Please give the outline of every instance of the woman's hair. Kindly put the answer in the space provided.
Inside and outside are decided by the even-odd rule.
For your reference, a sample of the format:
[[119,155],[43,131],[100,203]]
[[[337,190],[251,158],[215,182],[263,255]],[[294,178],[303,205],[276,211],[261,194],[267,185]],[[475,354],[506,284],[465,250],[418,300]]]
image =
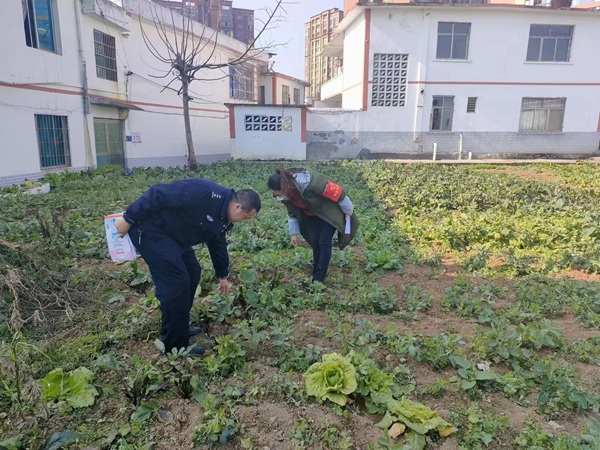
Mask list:
[[282,192],[286,197],[291,198],[295,196],[300,194],[299,188],[291,171],[281,168],[279,168],[268,180],[267,186],[268,184],[269,189]]

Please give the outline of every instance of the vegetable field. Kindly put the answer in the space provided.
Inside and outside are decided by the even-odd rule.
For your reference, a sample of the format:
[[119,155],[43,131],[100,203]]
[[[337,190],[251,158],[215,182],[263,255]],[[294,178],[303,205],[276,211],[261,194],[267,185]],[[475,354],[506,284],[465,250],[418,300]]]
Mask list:
[[[125,173],[113,166],[87,172],[46,175],[52,191],[42,195],[24,195],[7,188],[0,195],[0,449],[163,449],[212,448],[257,450],[334,449],[412,450],[425,449],[600,449],[600,167],[595,164],[492,166],[399,165],[387,162],[309,164],[341,184],[352,198],[362,225],[353,244],[342,251],[336,249],[326,285],[308,285],[302,280],[310,275],[312,253],[306,244],[294,249],[288,239],[286,209],[272,197],[265,184],[276,164],[231,162],[207,166],[194,173],[178,170],[138,169]],[[102,216],[122,210],[152,184],[195,176],[205,177],[234,188],[254,188],[262,195],[263,209],[255,219],[236,225],[230,236],[233,290],[228,296],[219,295],[207,249],[200,245],[196,250],[204,271],[192,314],[193,322],[207,330],[193,339],[208,350],[204,358],[159,354],[156,344],[161,313],[144,260],[114,265],[107,256]]]

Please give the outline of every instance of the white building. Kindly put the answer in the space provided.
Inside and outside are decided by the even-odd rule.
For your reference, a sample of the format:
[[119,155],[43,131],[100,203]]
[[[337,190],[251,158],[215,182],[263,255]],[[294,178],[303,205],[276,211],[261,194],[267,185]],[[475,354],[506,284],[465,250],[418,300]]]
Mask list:
[[[173,27],[182,29],[182,17],[144,0],[123,0],[116,3],[105,0],[50,0],[43,2],[32,0],[3,2],[0,20],[4,41],[0,49],[0,58],[5,62],[0,68],[0,186],[40,177],[48,171],[71,169],[75,170],[108,164],[123,164],[127,166],[181,166],[187,163],[182,101],[177,92],[181,85],[176,82],[165,88],[172,78],[155,78],[168,72],[169,66],[155,58],[144,43],[142,29],[159,54],[167,52],[153,21],[157,16],[171,25],[166,30],[167,38],[174,42]],[[197,72],[201,80],[191,83],[191,124],[198,163],[230,158],[229,111],[225,103],[257,103],[259,69],[267,65],[267,55],[261,55],[244,65]],[[247,47],[242,43],[196,23],[192,25],[195,39],[205,39],[204,58],[215,64],[226,63],[243,54]]]
[[306,89],[311,85],[304,81],[287,75],[270,70],[264,70],[259,77],[259,88],[258,103],[262,105],[293,105],[298,106],[306,104]]
[[340,106],[344,109],[312,109],[308,115],[308,157],[317,159],[344,158],[388,153],[414,157],[431,157],[435,142],[441,155],[457,157],[462,148],[462,155],[511,157],[527,155],[578,157],[596,155],[600,148],[600,12],[580,9],[556,9],[497,4],[457,5],[369,3],[362,2],[349,10],[322,55],[343,59],[343,73],[321,87],[322,106]]

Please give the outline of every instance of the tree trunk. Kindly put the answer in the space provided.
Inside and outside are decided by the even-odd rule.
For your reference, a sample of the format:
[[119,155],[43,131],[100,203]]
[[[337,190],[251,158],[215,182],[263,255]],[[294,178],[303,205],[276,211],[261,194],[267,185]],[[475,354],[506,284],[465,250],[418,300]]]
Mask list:
[[188,92],[189,82],[186,80],[182,80],[182,95],[183,101],[184,119],[186,138],[188,153],[188,165],[190,170],[196,170],[198,166],[194,148],[190,121],[189,104],[190,98]]

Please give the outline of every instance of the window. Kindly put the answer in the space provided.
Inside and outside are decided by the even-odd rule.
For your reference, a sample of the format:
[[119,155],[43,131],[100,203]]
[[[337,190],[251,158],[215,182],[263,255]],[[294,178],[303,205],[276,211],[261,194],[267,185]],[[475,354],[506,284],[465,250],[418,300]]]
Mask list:
[[469,97],[467,103],[467,113],[475,113],[476,111],[477,97]]
[[264,105],[266,102],[266,90],[265,86],[260,86],[259,89],[259,104]]
[[468,56],[468,48],[471,23],[442,22],[438,22],[438,35],[436,59],[449,59],[466,60]]
[[242,65],[236,65],[234,66],[230,66],[230,97],[238,99],[253,101],[255,100],[254,92],[255,92],[254,69],[251,67],[245,67]]
[[35,115],[41,168],[68,167],[71,165],[69,144],[67,116],[39,115]]
[[408,54],[387,54],[375,53],[373,65],[373,80],[371,102],[371,106],[405,106],[406,102],[407,77],[408,69]]
[[293,100],[295,105],[299,105],[301,104],[300,99],[300,89],[296,88],[294,88],[293,93]]
[[531,25],[530,29],[527,56],[527,61],[536,61],[567,62],[570,60],[570,51],[573,32],[573,26],[554,25]]
[[245,115],[245,131],[269,131],[273,132],[280,131],[293,131],[292,122],[292,116],[278,116],[256,115]]
[[566,98],[523,98],[522,103],[519,127],[519,131],[562,131],[565,108]]
[[114,165],[119,165],[123,166],[125,162],[122,121],[116,120],[98,118],[94,118],[94,131],[96,151],[96,156],[97,166]]
[[117,81],[116,47],[115,46],[115,37],[114,37],[94,29],[94,40],[97,76],[101,78],[113,81]]
[[433,98],[431,120],[431,131],[452,131],[452,123],[454,107],[454,96],[434,96]]
[[24,20],[24,27],[27,46],[57,53],[57,34],[58,28],[55,19],[55,4],[53,0],[21,0]]
[[282,85],[282,104],[290,104],[290,91],[289,86],[285,85]]

